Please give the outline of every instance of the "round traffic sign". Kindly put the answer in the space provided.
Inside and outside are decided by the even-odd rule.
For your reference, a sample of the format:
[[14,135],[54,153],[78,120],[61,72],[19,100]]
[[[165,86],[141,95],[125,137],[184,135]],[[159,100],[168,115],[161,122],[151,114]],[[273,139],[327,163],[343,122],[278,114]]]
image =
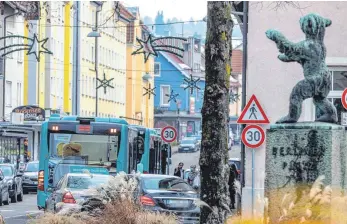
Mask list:
[[177,132],[175,128],[171,126],[166,126],[168,127],[163,128],[161,132],[161,137],[165,142],[170,143],[174,141],[177,137]]
[[256,125],[249,125],[242,131],[242,135],[241,137],[242,141],[247,147],[252,148],[257,148],[263,144],[265,140],[265,133],[263,129],[260,126]]
[[344,90],[342,94],[341,101],[344,108],[347,109],[347,88],[345,89]]

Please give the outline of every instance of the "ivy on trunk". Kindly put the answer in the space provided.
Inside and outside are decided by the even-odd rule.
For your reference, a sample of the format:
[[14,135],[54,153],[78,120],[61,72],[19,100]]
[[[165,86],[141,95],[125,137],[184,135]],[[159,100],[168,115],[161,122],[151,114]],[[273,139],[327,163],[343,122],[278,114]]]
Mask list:
[[202,112],[202,145],[200,157],[201,181],[201,200],[205,202],[211,207],[213,211],[207,207],[202,208],[200,223],[215,223],[217,224],[224,223],[231,213],[229,206],[230,202],[228,180],[229,174],[227,140],[228,138],[228,129],[227,122],[229,115],[229,91],[231,68],[232,42],[232,36],[233,22],[231,16],[231,2],[214,2],[210,1],[208,4],[207,29],[205,55],[206,82]]

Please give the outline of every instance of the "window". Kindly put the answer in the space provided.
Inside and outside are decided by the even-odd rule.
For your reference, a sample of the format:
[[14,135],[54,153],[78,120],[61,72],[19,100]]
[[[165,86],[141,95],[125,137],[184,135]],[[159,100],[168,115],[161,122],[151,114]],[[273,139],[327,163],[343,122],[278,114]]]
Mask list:
[[343,91],[347,86],[347,71],[333,71],[332,74],[332,90],[335,91]]
[[[97,79],[93,78],[93,83],[92,81],[93,87],[92,89],[94,89],[95,85],[96,87],[96,82],[95,84],[96,80]],[[96,97],[95,91],[93,91],[92,94],[93,97]]]
[[[16,38],[7,38],[6,41],[6,46],[9,46],[14,44],[14,39]],[[7,55],[7,58],[13,58],[13,53],[11,53]],[[7,36],[10,36],[14,34],[10,32],[7,32]],[[7,50],[6,48],[6,52],[10,51],[11,49],[12,48],[8,48]]]
[[17,106],[18,106],[22,105],[21,100],[22,99],[21,96],[22,96],[21,91],[22,87],[21,83],[17,83]]
[[169,100],[169,96],[167,95],[170,95],[170,86],[168,85],[161,85],[160,88],[160,102],[161,106],[168,106],[171,104],[167,101]]
[[154,76],[160,76],[161,64],[159,62],[155,62],[154,65]]
[[[23,51],[22,50],[18,51],[18,53],[17,58],[18,56],[17,61],[19,62],[23,62]],[[24,40],[22,38],[18,38],[18,44],[24,44]]]
[[6,106],[11,107],[12,105],[12,82],[10,81],[6,81],[6,90],[5,88],[6,96],[6,100],[5,104]]

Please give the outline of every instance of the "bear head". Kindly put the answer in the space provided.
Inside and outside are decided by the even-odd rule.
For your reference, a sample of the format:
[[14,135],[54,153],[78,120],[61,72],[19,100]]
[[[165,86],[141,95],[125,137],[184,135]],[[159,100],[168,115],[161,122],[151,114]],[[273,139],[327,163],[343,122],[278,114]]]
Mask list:
[[333,22],[329,19],[324,18],[317,14],[312,13],[300,18],[300,22],[301,30],[306,34],[306,38],[316,39],[319,40],[323,40],[325,32],[325,28],[331,25]]

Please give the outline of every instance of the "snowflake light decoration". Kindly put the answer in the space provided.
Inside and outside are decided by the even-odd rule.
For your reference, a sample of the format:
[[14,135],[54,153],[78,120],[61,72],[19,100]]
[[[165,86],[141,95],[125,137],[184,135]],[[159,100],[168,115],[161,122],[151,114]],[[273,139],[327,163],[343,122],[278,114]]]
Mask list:
[[179,96],[179,94],[175,94],[173,90],[172,89],[170,94],[164,94],[169,97],[168,101],[169,103],[172,99],[176,104],[177,102],[176,96],[177,98]]
[[147,91],[143,94],[143,96],[148,95],[148,98],[149,100],[151,95],[157,96],[156,95],[154,91],[156,88],[157,87],[151,88],[151,84],[149,82],[149,87],[148,88],[144,87],[142,88]]
[[[151,54],[152,55],[156,57],[158,56],[158,52],[162,51],[163,52],[167,52],[176,55],[176,56],[183,57],[183,55],[182,54],[185,50],[182,48],[170,45],[164,44],[161,42],[157,42],[160,40],[180,40],[184,41],[188,40],[186,38],[176,37],[164,37],[154,38],[152,34],[149,34],[146,40],[144,40],[137,38],[136,39],[140,46],[137,50],[132,53],[132,55],[139,54],[144,54],[144,62],[146,63]],[[175,49],[181,52],[182,52],[182,53],[177,53],[172,50]]]
[[[1,37],[0,40],[2,40],[14,38],[18,38],[27,39],[31,41],[31,43],[29,44],[13,44],[5,46],[1,48],[0,47],[0,51],[3,51],[2,57],[17,51],[27,51],[27,55],[34,54],[38,62],[40,61],[40,57],[41,53],[54,54],[49,50],[45,47],[45,45],[49,39],[47,38],[40,40],[38,39],[36,34],[35,33],[33,38],[29,38],[24,36],[18,35],[13,35]],[[6,49],[12,49],[8,51]]]
[[200,87],[197,86],[197,82],[200,81],[200,78],[194,79],[191,73],[190,75],[190,79],[186,78],[184,78],[184,80],[187,84],[187,86],[183,89],[186,90],[188,88],[190,88],[191,94],[193,94],[194,87],[195,88],[199,90],[200,90]]
[[230,101],[232,104],[237,102],[238,100],[239,102],[239,94],[236,94],[231,91],[230,94]]
[[107,81],[106,76],[104,72],[103,77],[103,79],[102,80],[98,78],[96,79],[101,83],[98,87],[97,85],[97,89],[98,89],[102,87],[104,88],[104,93],[106,94],[107,91],[106,90],[107,87],[114,88],[110,83],[114,78],[108,79]]

